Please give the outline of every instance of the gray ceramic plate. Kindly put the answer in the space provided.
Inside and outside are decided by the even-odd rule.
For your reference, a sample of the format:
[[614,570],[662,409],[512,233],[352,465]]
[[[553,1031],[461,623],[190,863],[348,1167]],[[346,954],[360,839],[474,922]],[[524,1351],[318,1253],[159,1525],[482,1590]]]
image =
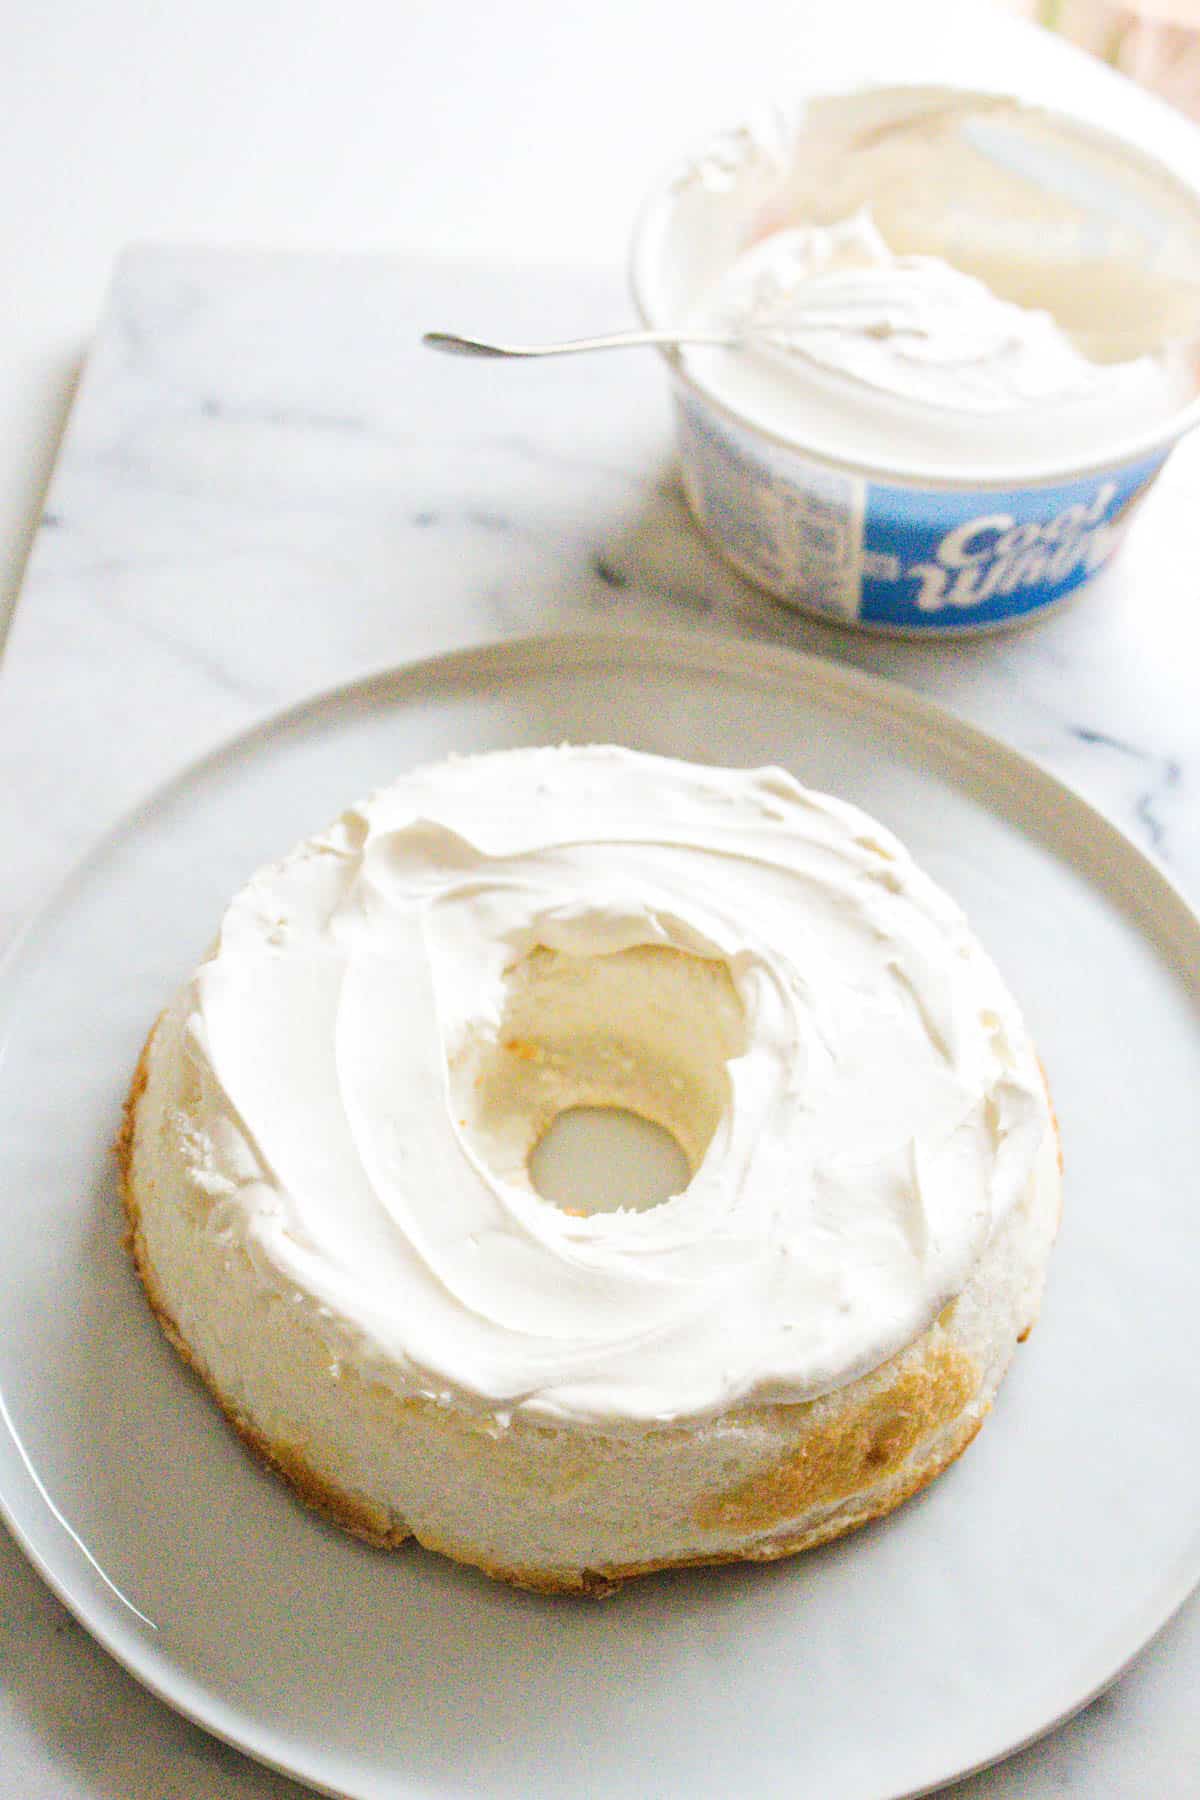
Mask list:
[[[1131,1658],[1200,1576],[1200,1307],[1196,1307],[1200,925],[1170,885],[1111,825],[1033,764],[909,694],[834,665],[740,644],[662,637],[541,640],[444,657],[329,694],[236,741],[149,802],[88,860],[11,955],[0,979],[0,1173],[0,1505],[32,1560],[88,1629],[153,1691],[221,1736],[313,1785],[356,1797],[605,1795],[610,1800],[791,1792],[835,1800],[877,1800],[921,1791],[1000,1756],[1077,1708]],[[1043,1314],[976,1445],[943,1479],[884,1523],[792,1563],[653,1577],[604,1605],[545,1600],[509,1591],[420,1551],[379,1555],[324,1527],[249,1459],[153,1324],[123,1253],[110,1143],[141,1040],[156,1011],[203,951],[226,898],[250,871],[400,769],[448,751],[595,739],[722,763],[778,762],[884,818],[964,905],[1025,1006],[1052,1080],[1068,1160],[1066,1213]]]

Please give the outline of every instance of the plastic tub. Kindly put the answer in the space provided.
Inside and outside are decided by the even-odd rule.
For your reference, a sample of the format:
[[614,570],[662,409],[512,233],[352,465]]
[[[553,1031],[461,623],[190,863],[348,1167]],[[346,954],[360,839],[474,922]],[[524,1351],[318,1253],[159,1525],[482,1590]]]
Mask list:
[[[881,455],[878,443],[862,454],[798,414],[783,428],[733,399],[678,351],[667,351],[685,493],[699,524],[738,572],[782,601],[850,627],[937,637],[1015,626],[1038,615],[1089,580],[1109,559],[1174,444],[1200,417],[1191,351],[1179,403],[1166,418],[1099,429],[1066,457],[1053,447],[1054,419],[1033,414],[1022,454],[991,454],[985,441],[954,456],[928,450],[918,424]],[[1077,306],[1105,317],[1104,281],[1120,256],[1131,280],[1167,283],[1170,297],[1200,291],[1200,196],[1165,169],[1107,133],[1002,96],[939,88],[875,88],[811,101],[788,122],[722,133],[674,165],[649,194],[635,230],[630,268],[635,305],[648,327],[679,327],[703,293],[747,247],[789,222],[807,129],[817,107],[849,120],[863,141],[894,126],[962,116],[1011,166],[1002,179],[1034,182],[1051,210],[1068,206],[1078,215],[1080,242],[1050,245],[1059,267],[1076,276]],[[1089,256],[1098,272],[1094,284],[1086,278]]]

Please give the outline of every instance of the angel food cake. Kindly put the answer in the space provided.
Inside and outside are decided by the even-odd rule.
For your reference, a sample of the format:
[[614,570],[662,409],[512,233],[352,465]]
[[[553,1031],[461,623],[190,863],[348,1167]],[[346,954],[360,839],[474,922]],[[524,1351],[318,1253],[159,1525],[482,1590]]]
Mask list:
[[[957,908],[880,824],[776,770],[732,771],[598,747],[521,750],[453,760],[405,776],[254,877],[228,907],[212,950],[153,1028],[131,1089],[120,1145],[131,1250],[157,1318],[245,1438],[310,1504],[380,1546],[409,1538],[512,1582],[545,1590],[606,1592],[625,1578],[670,1565],[781,1557],[832,1538],[891,1509],[938,1474],[973,1438],[1038,1307],[1061,1198],[1056,1133],[1040,1066],[1016,1005]],[[557,1115],[576,1107],[624,1107],[668,1131],[684,1152],[691,1179],[661,1205],[580,1213],[555,1204],[533,1186],[529,1158]]]

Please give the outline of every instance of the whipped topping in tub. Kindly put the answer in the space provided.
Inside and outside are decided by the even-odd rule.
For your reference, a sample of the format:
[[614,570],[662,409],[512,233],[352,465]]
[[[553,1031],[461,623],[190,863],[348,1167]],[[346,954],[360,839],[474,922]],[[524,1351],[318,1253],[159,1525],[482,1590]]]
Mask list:
[[680,166],[646,205],[633,245],[634,293],[647,325],[721,330],[738,340],[733,348],[690,347],[671,356],[685,488],[693,512],[739,569],[782,599],[851,623],[922,632],[1006,624],[1055,600],[1101,567],[1169,450],[1200,414],[1200,196],[1166,170],[1092,127],[991,94],[899,87],[832,96],[809,102],[796,118],[724,134]]
[[[831,225],[788,226],[755,243],[702,298],[688,323],[742,334],[738,351],[689,350],[689,365],[711,392],[780,434],[802,427],[832,452],[893,458],[916,436],[923,450],[1021,460],[1044,457],[1048,439],[1063,454],[1087,455],[1100,431],[1108,435],[1168,421],[1187,395],[1187,375],[1176,350],[1102,364],[1084,353],[1048,310],[1015,304],[938,256],[893,253],[868,211]],[[1031,413],[1041,429],[1031,436]]]

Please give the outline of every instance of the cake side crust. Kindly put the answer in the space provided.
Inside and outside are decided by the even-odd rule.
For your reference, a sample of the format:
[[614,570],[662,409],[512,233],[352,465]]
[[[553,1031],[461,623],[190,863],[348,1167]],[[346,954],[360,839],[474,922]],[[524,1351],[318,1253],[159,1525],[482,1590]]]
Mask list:
[[408,1541],[412,1534],[392,1521],[386,1511],[348,1493],[312,1468],[297,1445],[272,1441],[239,1410],[231,1405],[211,1380],[182,1335],[162,1295],[147,1256],[141,1226],[140,1209],[132,1179],[132,1163],[138,1107],[147,1085],[149,1054],[156,1026],[147,1037],[123,1110],[122,1120],[114,1144],[126,1223],[124,1240],[149,1306],[163,1334],[198,1379],[247,1447],[281,1477],[306,1506],[351,1534],[379,1548],[395,1548]]
[[[820,1545],[887,1514],[928,1485],[964,1451],[975,1436],[990,1405],[991,1393],[971,1405],[981,1383],[972,1360],[943,1345],[923,1378],[901,1372],[898,1393],[888,1390],[868,1421],[854,1414],[831,1425],[824,1447],[811,1443],[727,1492],[714,1494],[696,1516],[696,1523],[744,1530],[748,1540],[733,1549],[707,1549],[650,1560],[580,1568],[514,1566],[426,1529],[412,1531],[393,1511],[341,1486],[313,1466],[300,1443],[271,1438],[222,1394],[181,1334],[148,1258],[132,1167],[141,1105],[148,1081],[153,1029],[138,1062],[115,1145],[126,1221],[126,1243],[149,1305],[167,1339],[194,1371],[249,1449],[284,1480],[301,1502],[338,1527],[378,1548],[395,1548],[410,1539],[512,1585],[549,1594],[607,1595],[625,1582],[661,1570],[780,1559]],[[797,1531],[770,1530],[819,1500],[818,1517]],[[854,1468],[875,1478],[869,1483],[854,1481]]]

